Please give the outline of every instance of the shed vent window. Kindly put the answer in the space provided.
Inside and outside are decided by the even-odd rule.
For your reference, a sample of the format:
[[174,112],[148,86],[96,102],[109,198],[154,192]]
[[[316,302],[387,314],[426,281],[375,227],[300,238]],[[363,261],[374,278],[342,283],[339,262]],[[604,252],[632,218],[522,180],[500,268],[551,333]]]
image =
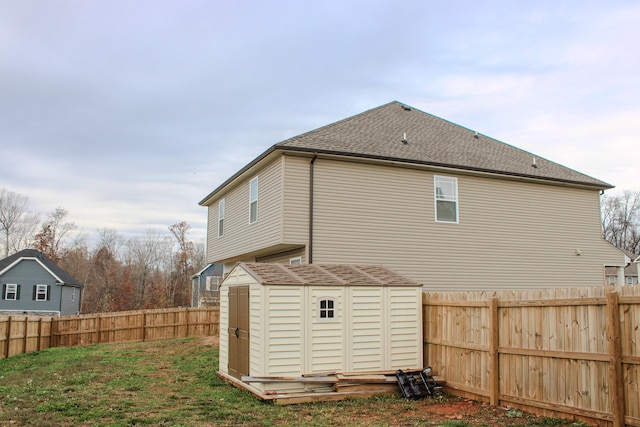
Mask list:
[[319,320],[331,320],[336,318],[335,313],[335,299],[331,298],[323,298],[319,300]]
[[436,222],[443,222],[458,223],[458,191],[457,178],[436,176],[434,178],[435,208],[436,218]]
[[258,177],[254,177],[250,182],[250,223],[255,223],[258,218]]

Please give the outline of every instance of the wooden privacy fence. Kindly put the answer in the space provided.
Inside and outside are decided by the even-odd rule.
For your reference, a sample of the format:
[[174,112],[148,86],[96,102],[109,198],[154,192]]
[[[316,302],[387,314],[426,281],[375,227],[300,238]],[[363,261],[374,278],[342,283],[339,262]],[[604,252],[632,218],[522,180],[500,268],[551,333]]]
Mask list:
[[592,288],[518,291],[490,293],[425,293],[423,297],[424,358],[438,376],[445,377],[448,390],[455,394],[530,411],[542,415],[577,419],[603,426],[640,426],[640,287],[605,288]]
[[0,316],[0,357],[9,357],[14,355],[39,351],[47,348],[133,341],[143,341],[183,337],[217,335],[219,331],[219,307],[206,307],[202,308],[180,308],[118,312],[59,317]]

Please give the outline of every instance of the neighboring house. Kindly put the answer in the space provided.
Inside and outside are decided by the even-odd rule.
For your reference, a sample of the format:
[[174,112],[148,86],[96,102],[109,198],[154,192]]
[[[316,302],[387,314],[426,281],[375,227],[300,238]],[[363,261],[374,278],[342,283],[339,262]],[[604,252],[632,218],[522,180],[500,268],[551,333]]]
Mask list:
[[219,304],[219,286],[222,280],[223,270],[223,264],[209,264],[191,277],[192,281],[192,307],[199,307],[217,305]]
[[0,282],[1,286],[0,309],[0,315],[26,315],[55,316],[74,315],[80,313],[81,296],[83,285],[40,252],[32,249],[25,249],[0,261]]
[[[629,257],[629,261],[624,270],[624,285],[636,285],[640,283],[638,279],[639,277],[638,273],[640,260],[640,255],[636,255],[626,250],[621,250]],[[618,273],[617,268],[607,267],[605,272],[607,281],[607,284],[615,285],[618,284]]]
[[626,256],[601,237],[600,194],[612,185],[398,102],[393,102],[273,145],[199,202],[208,209],[207,262],[224,264],[227,273],[237,261],[252,262],[382,264],[434,290],[481,290],[604,285],[604,266],[616,266],[621,280]]

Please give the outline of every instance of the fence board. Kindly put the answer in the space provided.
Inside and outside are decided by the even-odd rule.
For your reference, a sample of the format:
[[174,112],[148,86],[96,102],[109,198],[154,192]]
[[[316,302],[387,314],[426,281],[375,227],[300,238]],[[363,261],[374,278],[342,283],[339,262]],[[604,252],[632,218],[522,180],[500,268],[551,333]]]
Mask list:
[[432,366],[436,374],[446,379],[449,390],[455,394],[486,400],[494,404],[506,404],[543,415],[577,418],[600,425],[640,425],[640,390],[640,287],[618,287],[614,288],[593,287],[587,288],[493,292],[445,293],[425,293],[423,299],[425,364]]
[[182,308],[106,313],[60,317],[56,318],[48,317],[0,316],[0,357],[9,357],[14,355],[39,351],[52,347],[64,347],[82,345],[175,338],[179,337],[215,335],[219,333],[219,307],[205,307],[203,308]]

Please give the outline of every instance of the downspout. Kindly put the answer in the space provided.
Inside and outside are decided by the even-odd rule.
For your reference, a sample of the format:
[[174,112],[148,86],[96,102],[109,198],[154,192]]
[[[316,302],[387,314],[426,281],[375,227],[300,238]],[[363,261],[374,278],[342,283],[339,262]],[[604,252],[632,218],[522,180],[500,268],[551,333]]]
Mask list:
[[313,263],[313,231],[314,209],[314,164],[317,158],[317,153],[314,153],[313,157],[310,163],[309,193],[309,226],[308,249],[308,263],[311,264]]

